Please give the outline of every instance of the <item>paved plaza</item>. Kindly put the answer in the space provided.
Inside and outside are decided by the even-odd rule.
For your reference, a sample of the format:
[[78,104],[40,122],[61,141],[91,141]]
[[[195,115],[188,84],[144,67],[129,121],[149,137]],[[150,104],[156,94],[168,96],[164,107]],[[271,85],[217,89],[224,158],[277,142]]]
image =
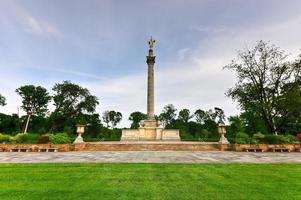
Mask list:
[[55,152],[57,153],[49,152],[27,152],[29,153],[21,152],[17,153],[13,152],[4,152],[0,153],[0,163],[68,163],[72,162],[76,163],[78,162],[85,163],[301,163],[301,153],[294,152],[290,153],[274,153],[270,152],[260,153],[236,152],[204,151],[206,152],[198,151],[193,152],[181,151],[183,152],[175,151],[93,151],[89,152]]

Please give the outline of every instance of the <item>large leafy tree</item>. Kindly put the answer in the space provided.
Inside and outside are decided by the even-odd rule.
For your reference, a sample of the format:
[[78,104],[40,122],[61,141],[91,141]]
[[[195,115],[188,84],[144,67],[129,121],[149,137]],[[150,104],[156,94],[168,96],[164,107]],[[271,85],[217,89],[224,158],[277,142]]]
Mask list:
[[139,127],[139,125],[140,121],[145,120],[147,117],[147,115],[141,112],[137,111],[132,113],[131,113],[129,117],[129,120],[132,121],[131,126],[131,128],[135,129]]
[[215,107],[214,110],[210,109],[207,111],[205,111],[201,109],[196,110],[194,114],[198,123],[203,124],[207,122],[205,121],[211,121],[224,122],[225,118],[225,114],[223,110],[221,108]]
[[202,110],[203,109],[200,109],[196,110],[194,114],[196,118],[196,120],[198,123],[202,124],[206,121],[208,117],[206,111]]
[[0,106],[2,106],[6,105],[6,98],[0,94]]
[[24,85],[15,90],[21,96],[22,100],[22,104],[21,108],[27,113],[27,119],[24,131],[26,134],[31,116],[32,115],[44,116],[47,111],[47,108],[48,104],[51,99],[51,97],[46,89],[40,86],[28,85]]
[[193,115],[191,115],[189,109],[183,109],[179,111],[178,119],[184,122],[185,123],[189,123],[187,122],[195,116]]
[[172,122],[176,119],[177,113],[176,114],[177,109],[171,104],[166,105],[163,109],[163,110],[159,116],[159,119],[162,123],[164,127],[165,127],[171,124],[171,122]]
[[51,116],[52,126],[50,131],[57,129],[61,129],[65,126],[73,126],[78,118],[84,114],[90,114],[95,112],[96,107],[99,103],[97,97],[92,95],[87,88],[82,87],[69,81],[65,81],[61,83],[56,83],[53,88],[54,94],[53,98],[55,109]]
[[111,110],[113,111],[105,111],[103,114],[103,121],[107,124],[107,128],[109,128],[110,125],[113,130],[119,122],[120,122],[122,118],[122,114],[119,112],[115,111]]
[[266,128],[268,133],[277,133],[288,119],[288,113],[282,111],[284,110],[277,106],[280,102],[292,100],[286,94],[283,89],[287,85],[296,82],[300,77],[300,66],[286,62],[287,55],[284,52],[274,45],[261,41],[259,41],[253,49],[247,49],[244,51],[238,51],[238,60],[234,60],[224,68],[235,71],[238,79],[236,85],[228,90],[226,94],[234,100],[238,101],[239,104],[243,111],[254,110],[259,113],[265,123]]

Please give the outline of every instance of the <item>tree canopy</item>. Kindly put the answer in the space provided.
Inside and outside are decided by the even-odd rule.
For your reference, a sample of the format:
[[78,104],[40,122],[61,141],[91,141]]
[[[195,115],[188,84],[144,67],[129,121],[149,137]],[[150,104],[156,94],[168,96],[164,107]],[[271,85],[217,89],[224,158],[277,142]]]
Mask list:
[[71,81],[65,81],[62,83],[58,83],[53,87],[53,91],[55,92],[53,99],[55,107],[55,113],[61,113],[61,114],[69,117],[73,117],[79,114],[81,114],[85,112],[87,113],[91,113],[95,112],[96,107],[99,103],[97,97],[90,94],[89,90],[78,85],[70,82]]
[[122,114],[121,113],[117,111],[112,110],[110,111],[105,111],[103,114],[103,120],[106,124],[108,129],[110,126],[113,130],[115,128],[117,124],[121,121],[122,117]]
[[6,104],[6,98],[0,94],[0,106],[5,106]]
[[287,120],[290,113],[280,106],[293,100],[296,106],[300,105],[301,101],[296,101],[296,99],[290,97],[291,93],[287,93],[287,88],[291,85],[296,85],[300,79],[300,65],[290,63],[286,61],[287,55],[284,51],[275,46],[263,41],[259,41],[254,48],[238,52],[238,60],[234,60],[224,68],[232,70],[237,74],[237,81],[236,85],[228,90],[226,94],[234,100],[238,101],[241,109],[246,111],[251,110],[256,110],[260,115],[264,121],[268,132],[271,133],[275,133],[280,130]]
[[177,109],[175,108],[173,104],[170,104],[166,105],[163,109],[163,110],[159,116],[159,119],[162,123],[164,127],[169,125],[173,121],[176,119],[177,113],[176,114]]
[[179,111],[178,119],[186,123],[195,116],[193,115],[191,115],[189,109],[183,109]]
[[132,121],[131,126],[132,129],[135,129],[139,127],[139,125],[140,121],[145,120],[147,117],[148,116],[144,113],[137,111],[132,113],[131,113],[129,117],[129,120]]
[[40,86],[28,85],[24,85],[15,90],[21,96],[22,100],[22,104],[21,108],[28,114],[44,115],[47,111],[48,110],[47,108],[48,104],[51,99],[51,97],[46,89]]

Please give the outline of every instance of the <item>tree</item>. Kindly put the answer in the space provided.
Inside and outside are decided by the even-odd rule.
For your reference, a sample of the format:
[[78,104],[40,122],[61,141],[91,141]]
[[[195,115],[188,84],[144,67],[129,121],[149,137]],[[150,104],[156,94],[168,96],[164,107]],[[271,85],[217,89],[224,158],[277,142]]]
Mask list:
[[185,123],[189,123],[187,122],[195,116],[193,115],[191,115],[189,110],[187,109],[181,109],[183,110],[179,111],[178,119],[184,122]]
[[224,123],[225,119],[225,114],[223,110],[220,108],[216,107],[214,108],[215,112],[214,115],[216,120],[217,117],[219,123]]
[[0,94],[0,106],[5,106],[6,104],[6,98]]
[[287,113],[282,112],[277,106],[280,100],[286,97],[282,95],[283,87],[288,84],[293,83],[300,77],[300,66],[292,64],[285,61],[287,56],[284,52],[274,45],[261,41],[259,41],[253,49],[247,49],[244,51],[239,51],[238,56],[238,60],[232,62],[224,68],[235,71],[238,79],[235,87],[229,89],[226,94],[234,100],[237,100],[243,111],[254,110],[259,113],[265,123],[268,132],[277,134],[277,132],[283,125],[287,119]]
[[116,125],[120,122],[122,118],[122,114],[120,112],[112,111],[105,111],[103,114],[103,121],[107,124],[107,128],[109,128],[109,124],[111,123],[111,128],[114,129]]
[[21,108],[27,113],[27,119],[24,131],[26,134],[31,116],[31,115],[35,115],[42,116],[47,112],[47,108],[48,104],[51,99],[51,97],[45,88],[38,86],[30,85],[21,86],[21,87],[15,90],[21,96],[22,100],[22,104]]
[[62,129],[67,126],[69,127],[74,125],[76,119],[80,116],[84,114],[90,114],[95,113],[96,107],[99,103],[97,97],[90,94],[89,90],[80,86],[69,81],[65,81],[62,83],[56,83],[53,88],[54,94],[53,98],[55,109],[51,116],[52,126],[50,131],[59,127]]
[[105,124],[106,122],[106,127],[109,128],[110,119],[109,115],[109,111],[104,111],[102,117],[102,118],[104,122]]
[[147,115],[141,112],[137,111],[132,113],[131,112],[129,119],[131,122],[132,120],[131,128],[134,129],[138,128],[139,126],[140,121],[145,120],[147,117]]
[[207,115],[205,111],[201,109],[197,109],[199,110],[196,110],[194,114],[196,118],[196,121],[201,124],[203,124],[207,119]]
[[177,109],[171,104],[166,105],[163,109],[163,110],[159,116],[159,119],[162,123],[164,127],[165,127],[172,123],[171,122],[175,120],[177,114],[176,113]]
[[201,109],[196,110],[194,114],[195,114],[197,122],[203,124],[207,121],[214,121],[223,122],[225,119],[225,114],[223,110],[221,108],[215,107],[214,110],[210,109],[207,111],[205,111]]

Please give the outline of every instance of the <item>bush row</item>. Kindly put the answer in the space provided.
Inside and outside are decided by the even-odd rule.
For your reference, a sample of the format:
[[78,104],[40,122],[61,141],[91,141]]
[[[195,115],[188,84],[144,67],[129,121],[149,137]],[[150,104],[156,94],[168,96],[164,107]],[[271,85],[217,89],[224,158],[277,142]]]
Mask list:
[[257,133],[255,134],[251,137],[247,134],[242,132],[240,132],[236,134],[235,141],[236,144],[288,144],[295,143],[297,142],[297,138],[295,136],[291,135],[270,135],[272,134],[265,135],[261,133]]
[[65,133],[46,134],[42,135],[25,133],[18,133],[17,135],[13,136],[8,135],[0,133],[0,143],[11,144],[37,144],[35,143],[44,144],[50,143],[53,144],[67,144],[72,143],[73,139],[73,138],[70,137]]

